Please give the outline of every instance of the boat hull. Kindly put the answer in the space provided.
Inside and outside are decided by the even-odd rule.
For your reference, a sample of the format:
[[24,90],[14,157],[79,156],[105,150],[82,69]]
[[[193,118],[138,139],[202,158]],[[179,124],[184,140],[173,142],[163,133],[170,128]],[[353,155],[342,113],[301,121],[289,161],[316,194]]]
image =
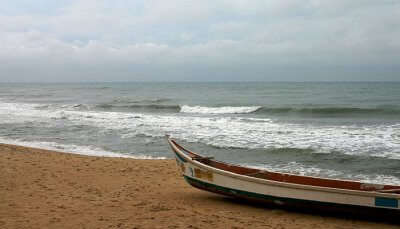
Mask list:
[[185,154],[182,150],[170,142],[172,148],[175,154],[177,163],[181,170],[184,179],[191,185],[197,188],[208,191],[224,195],[272,203],[279,205],[302,205],[334,209],[341,209],[345,208],[352,209],[375,209],[388,210],[392,213],[399,214],[399,195],[381,193],[339,189],[295,184],[265,180],[236,174],[208,166],[194,159],[189,155]]
[[191,178],[192,177],[183,176],[186,182],[192,186],[198,189],[222,195],[236,198],[248,201],[249,204],[255,204],[259,205],[262,204],[267,207],[277,207],[293,211],[293,210],[308,213],[315,213],[317,210],[319,214],[328,213],[341,215],[345,214],[347,216],[351,215],[357,217],[371,217],[375,220],[394,222],[399,223],[396,217],[400,217],[400,211],[393,211],[392,209],[380,208],[372,208],[368,207],[344,204],[340,204],[311,201],[287,198],[283,198],[272,196],[263,195],[256,193],[251,193],[239,190],[234,190],[230,188],[214,185]]

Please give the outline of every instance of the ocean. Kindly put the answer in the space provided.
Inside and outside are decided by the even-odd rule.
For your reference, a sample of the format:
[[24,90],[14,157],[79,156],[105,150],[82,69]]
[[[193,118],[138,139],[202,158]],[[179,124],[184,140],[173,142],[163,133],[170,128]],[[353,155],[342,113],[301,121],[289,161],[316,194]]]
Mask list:
[[152,159],[161,159],[174,157],[165,140],[165,134],[170,135],[180,143],[193,151],[224,161],[253,167],[304,175],[355,180],[376,183],[400,184],[400,83],[386,82],[339,82],[335,83],[307,82],[298,83],[236,82],[191,83],[187,82],[169,83],[68,83],[50,84],[0,83],[0,143],[16,144],[87,155]]

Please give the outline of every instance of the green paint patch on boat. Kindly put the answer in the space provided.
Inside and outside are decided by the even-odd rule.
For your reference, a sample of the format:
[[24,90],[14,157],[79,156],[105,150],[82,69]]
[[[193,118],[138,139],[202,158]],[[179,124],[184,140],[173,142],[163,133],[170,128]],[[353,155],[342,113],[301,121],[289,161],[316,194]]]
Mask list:
[[229,188],[201,181],[185,175],[183,175],[186,181],[190,184],[196,187],[200,188],[217,193],[222,194],[233,196],[244,197],[252,199],[262,199],[267,201],[271,201],[278,204],[282,205],[286,202],[311,202],[309,201],[294,199],[271,196],[257,193],[245,191]]
[[175,152],[174,152],[177,158],[182,162],[187,162],[182,156]]

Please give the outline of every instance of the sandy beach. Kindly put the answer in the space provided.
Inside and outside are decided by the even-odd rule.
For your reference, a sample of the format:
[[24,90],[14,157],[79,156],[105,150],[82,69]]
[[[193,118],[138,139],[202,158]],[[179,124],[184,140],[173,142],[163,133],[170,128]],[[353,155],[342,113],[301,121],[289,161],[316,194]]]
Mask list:
[[0,144],[0,228],[142,228],[315,228],[399,228],[395,225],[359,219],[351,219],[344,217],[294,212],[276,208],[254,205],[194,189],[184,182],[179,173],[174,160],[146,160],[98,157],[92,157],[10,145]]

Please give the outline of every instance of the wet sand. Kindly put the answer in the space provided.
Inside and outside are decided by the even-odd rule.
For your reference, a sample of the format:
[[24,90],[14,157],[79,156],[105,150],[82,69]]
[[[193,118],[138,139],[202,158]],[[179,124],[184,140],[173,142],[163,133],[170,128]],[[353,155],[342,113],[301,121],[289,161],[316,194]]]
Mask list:
[[146,160],[115,158],[91,157],[10,145],[0,144],[0,228],[156,228],[311,228],[315,229],[374,228],[400,228],[396,225],[339,216],[322,215],[289,211],[277,208],[245,203],[229,198],[195,189],[186,184],[180,175],[174,160]]

